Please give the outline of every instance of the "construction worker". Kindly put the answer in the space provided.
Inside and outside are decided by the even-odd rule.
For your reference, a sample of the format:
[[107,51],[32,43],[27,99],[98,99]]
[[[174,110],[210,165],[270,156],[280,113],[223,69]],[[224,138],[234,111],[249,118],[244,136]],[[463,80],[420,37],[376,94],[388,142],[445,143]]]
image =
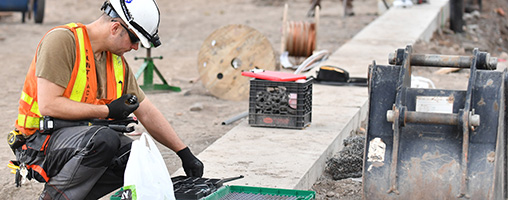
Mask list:
[[[319,6],[321,10],[321,3],[320,5],[321,0],[311,0],[311,6],[307,13],[307,16],[310,17],[314,17],[315,13],[315,9],[318,5]],[[354,0],[345,0],[346,1],[345,4],[346,4],[344,10],[344,16],[354,16],[353,6],[352,1]],[[340,1],[344,3],[344,0],[343,0]]]
[[[150,101],[139,87],[131,70],[122,55],[132,49],[137,50],[140,42],[145,48],[156,47],[161,44],[157,35],[160,17],[158,6],[154,0],[111,0],[105,2],[101,9],[104,13],[98,19],[87,25],[72,23],[54,28],[47,33],[40,42],[26,78],[21,97],[16,128],[26,139],[26,144],[14,150],[17,158],[22,167],[30,171],[22,175],[47,183],[39,199],[97,199],[123,186],[123,177],[130,150],[132,139],[106,126],[77,126],[58,129],[49,134],[39,131],[39,121],[44,115],[64,120],[107,119],[126,119],[132,112],[157,141],[174,151],[181,159],[186,176],[202,177],[204,165],[179,138],[172,127],[162,114]],[[131,101],[135,95],[137,100]]]
[[344,9],[344,16],[354,16],[355,14],[353,10],[353,0],[341,0],[341,2],[342,2],[346,1],[346,5]]

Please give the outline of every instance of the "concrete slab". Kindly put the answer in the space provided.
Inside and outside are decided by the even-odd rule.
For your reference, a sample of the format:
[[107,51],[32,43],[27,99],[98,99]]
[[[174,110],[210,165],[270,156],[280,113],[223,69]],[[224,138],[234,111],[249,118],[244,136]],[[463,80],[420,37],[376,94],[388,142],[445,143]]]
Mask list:
[[392,8],[374,21],[357,34],[353,39],[346,43],[331,55],[327,63],[331,65],[335,65],[348,71],[352,77],[367,77],[368,67],[375,59],[377,64],[388,65],[388,54],[395,51],[398,48],[403,48],[409,44],[413,44],[418,40],[428,41],[436,30],[444,25],[447,21],[449,17],[449,8],[447,0],[434,0],[427,4],[417,5],[410,8]]
[[[303,130],[250,127],[246,119],[198,155],[205,165],[205,178],[223,178],[244,175],[246,178],[227,183],[234,185],[246,185],[260,187],[299,189],[308,190],[321,175],[324,169],[326,160],[342,148],[342,140],[347,137],[360,126],[361,122],[367,118],[367,110],[368,92],[366,87],[335,87],[315,84],[313,90],[312,125]],[[367,77],[368,66],[375,60],[379,64],[387,64],[388,53],[393,52],[398,48],[403,48],[408,44],[412,44],[421,39],[428,40],[436,29],[448,19],[448,0],[430,0],[430,4],[420,5],[405,9],[391,9],[370,24],[350,41],[334,52],[325,64],[339,66],[349,71],[351,77]],[[173,176],[185,174],[181,168]]]

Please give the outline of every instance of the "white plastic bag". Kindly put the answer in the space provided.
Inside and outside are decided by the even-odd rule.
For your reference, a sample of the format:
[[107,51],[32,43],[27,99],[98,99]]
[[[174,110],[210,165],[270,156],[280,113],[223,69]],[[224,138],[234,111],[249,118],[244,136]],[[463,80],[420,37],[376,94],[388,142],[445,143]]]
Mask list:
[[129,159],[125,171],[123,192],[122,195],[122,199],[143,200],[175,200],[172,181],[164,161],[150,134],[143,133],[139,140],[133,141]]

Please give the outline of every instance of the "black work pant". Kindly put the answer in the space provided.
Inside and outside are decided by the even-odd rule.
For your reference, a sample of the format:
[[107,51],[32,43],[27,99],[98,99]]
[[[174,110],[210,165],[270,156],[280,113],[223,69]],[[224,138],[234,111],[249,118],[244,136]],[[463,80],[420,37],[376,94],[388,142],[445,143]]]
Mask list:
[[117,189],[123,185],[123,178],[126,165],[130,151],[132,139],[105,126],[81,126],[60,129],[52,133],[48,146],[46,150],[46,155],[43,166],[50,180],[46,184],[44,190],[39,199],[70,199],[74,200],[85,199],[97,199]]

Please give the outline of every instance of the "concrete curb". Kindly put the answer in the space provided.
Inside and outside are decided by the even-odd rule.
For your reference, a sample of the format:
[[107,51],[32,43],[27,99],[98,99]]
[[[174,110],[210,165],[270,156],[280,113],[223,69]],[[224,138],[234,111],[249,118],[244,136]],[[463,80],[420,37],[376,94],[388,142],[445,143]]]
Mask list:
[[[328,158],[342,149],[342,140],[354,132],[367,117],[368,92],[366,87],[337,87],[314,84],[313,92],[312,125],[303,130],[250,127],[246,119],[198,155],[205,165],[205,172],[204,177],[213,178],[223,178],[244,175],[244,178],[227,184],[262,187],[296,189],[309,189],[322,174]],[[338,66],[349,71],[351,77],[367,77],[368,67],[374,59],[378,64],[387,64],[388,54],[399,48],[403,48],[408,44],[413,44],[418,40],[429,40],[434,32],[447,21],[449,8],[447,0],[430,0],[430,4],[416,5],[411,8],[402,9],[392,8],[369,25],[330,56],[329,60],[323,64]],[[183,170],[179,169],[172,176],[183,175]],[[311,72],[306,75],[315,75]]]

